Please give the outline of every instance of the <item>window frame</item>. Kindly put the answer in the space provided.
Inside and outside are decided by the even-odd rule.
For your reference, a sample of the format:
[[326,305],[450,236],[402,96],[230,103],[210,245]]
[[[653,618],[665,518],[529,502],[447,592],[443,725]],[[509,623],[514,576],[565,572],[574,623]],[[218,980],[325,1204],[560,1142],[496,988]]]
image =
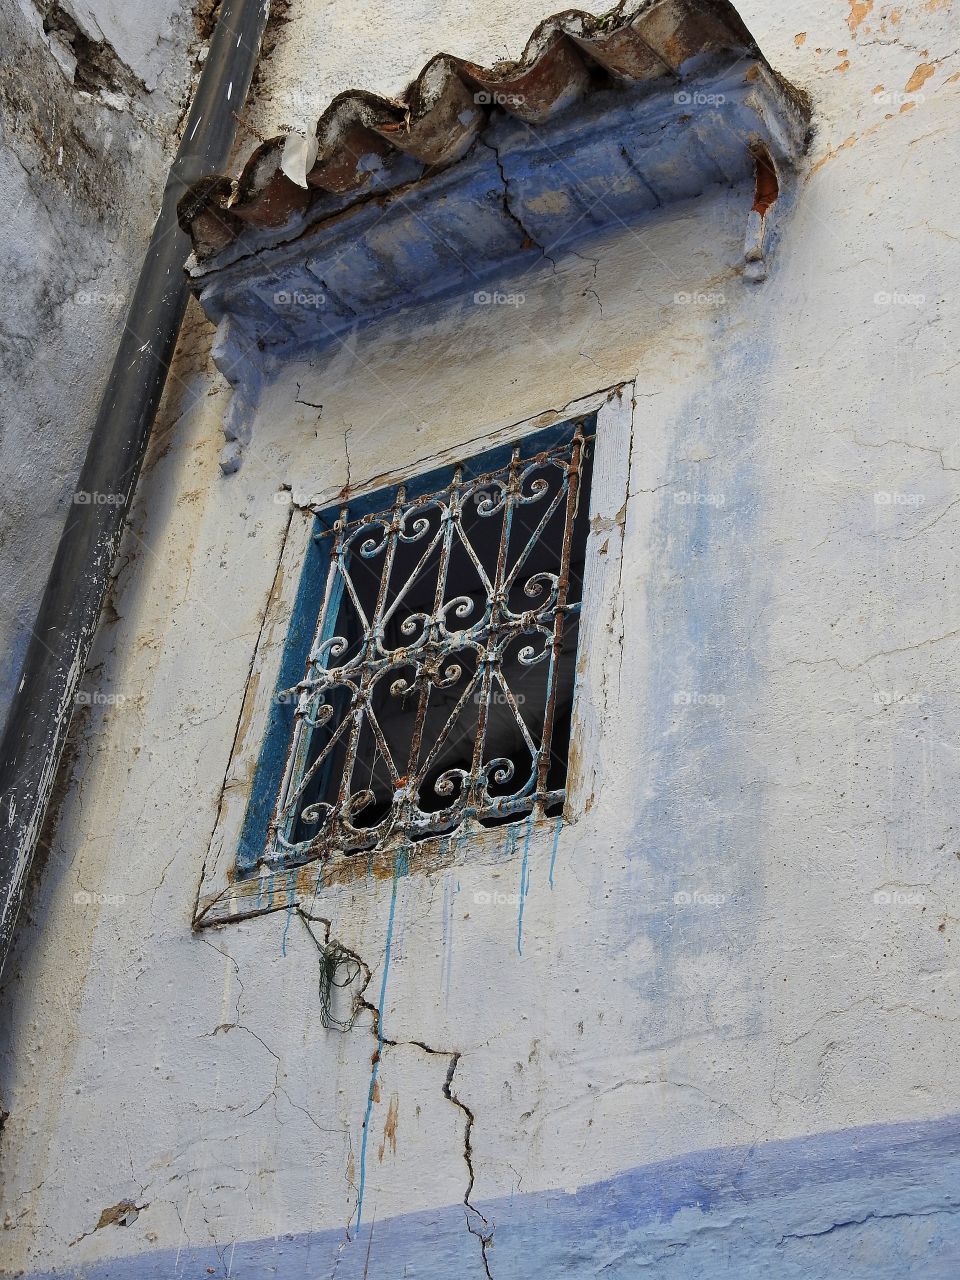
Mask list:
[[[518,821],[564,804],[567,750],[563,748],[562,785],[549,786],[564,631],[580,614],[580,587],[568,598],[575,527],[586,540],[589,494],[587,453],[593,454],[596,413],[522,436],[513,446],[487,450],[450,468],[415,476],[374,493],[368,501],[340,503],[317,515],[314,538],[321,546],[322,591],[316,582],[317,619],[314,639],[294,685],[279,691],[274,732],[286,731],[287,757],[282,778],[275,775],[276,753],[266,750],[260,760],[272,770],[259,789],[279,796],[265,832],[258,806],[249,807],[242,848],[250,857],[262,838],[261,860],[278,871],[314,859],[324,842],[334,856],[361,857],[439,834],[455,838],[496,822]],[[308,803],[329,811],[316,834],[294,835],[303,787],[311,775],[313,743],[325,727],[316,717],[337,689],[355,689],[349,708],[325,721],[337,726],[324,751],[345,748],[344,770],[331,773],[327,790]],[[471,697],[481,705],[469,750],[474,762],[461,788],[449,783],[451,802],[434,811],[421,806],[431,754],[452,747],[459,707]],[[359,750],[367,725],[391,777],[391,807],[377,825],[387,829],[379,841],[352,820],[349,807],[363,786],[356,780],[366,758]],[[398,634],[392,649],[380,633],[380,622],[411,606],[402,604],[415,581],[382,574],[406,546],[427,571],[431,594],[442,593],[431,607],[443,621],[427,623],[425,614],[411,618],[410,649]],[[512,767],[502,756],[502,741],[487,726],[497,688],[503,688],[532,754],[532,772],[524,790],[498,796],[487,789]],[[437,671],[417,684],[417,709],[410,718],[414,760],[387,756],[395,699],[377,711],[365,704],[379,681],[400,678],[402,670]],[[542,646],[530,676],[547,675],[542,716],[527,724],[513,696],[522,691],[499,665],[509,641],[525,639],[531,652]],[[555,590],[546,590],[543,572],[529,581],[542,599],[527,598],[518,614],[500,600],[500,591],[541,546],[557,558]],[[448,575],[459,551],[471,557],[487,590],[486,603],[472,619],[449,608],[463,601]],[[420,745],[428,724],[426,695],[433,682],[452,669],[459,698],[436,743]],[[339,639],[341,608],[370,611],[355,654]],[[514,542],[506,563],[498,563],[497,547],[531,504],[533,527],[520,533],[524,554],[513,564]],[[355,587],[372,554],[377,602],[361,606]],[[548,544],[541,522],[558,513],[564,522],[560,546]],[[512,496],[507,505],[484,494],[489,486],[504,483]],[[559,474],[563,477],[543,507],[538,486]],[[496,536],[491,559],[484,560],[483,525]],[[461,665],[472,652],[478,665],[473,677]],[[438,582],[430,571],[431,548],[436,550]],[[477,526],[470,529],[471,495],[477,507]],[[572,696],[572,670],[562,690]],[[341,677],[338,653],[348,661]],[[535,570],[527,567],[515,585]]]
[[[324,560],[313,537],[316,515],[344,499],[337,492],[319,496],[306,507],[293,506],[252,663],[197,898],[195,927],[291,907],[362,879],[391,877],[396,871],[391,848],[271,870],[261,863],[268,824],[279,793],[272,780],[282,775],[290,742],[291,708],[277,703],[277,691],[294,686],[303,676],[305,658],[314,636],[324,584],[317,585]],[[621,555],[628,494],[634,402],[633,385],[625,382],[564,407],[493,432],[470,445],[446,449],[418,465],[415,475],[407,468],[351,486],[349,503],[360,506],[402,482],[420,488],[467,456],[482,457],[550,428],[570,428],[577,419],[596,416],[591,491],[562,825],[574,825],[593,807],[600,710],[590,692],[600,687],[604,665],[612,659],[610,618],[621,612]],[[421,839],[405,855],[407,871],[428,872],[516,846],[518,827],[528,839],[560,828],[561,821],[550,818]]]

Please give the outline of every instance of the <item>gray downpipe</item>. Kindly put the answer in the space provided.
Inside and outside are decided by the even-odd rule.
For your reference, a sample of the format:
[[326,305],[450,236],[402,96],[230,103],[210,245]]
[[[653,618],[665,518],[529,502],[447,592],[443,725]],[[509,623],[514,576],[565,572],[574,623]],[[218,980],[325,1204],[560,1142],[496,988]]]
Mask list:
[[269,12],[269,0],[223,0],[180,145],[165,186],[161,208],[126,319],[125,328],[95,422],[75,491],[93,498],[70,506],[0,743],[0,968],[6,958],[34,851],[66,737],[75,695],[87,660],[123,528],[189,297],[184,265],[192,246],[177,220],[177,204],[184,192],[201,177],[224,170],[235,137],[236,118],[249,88]]

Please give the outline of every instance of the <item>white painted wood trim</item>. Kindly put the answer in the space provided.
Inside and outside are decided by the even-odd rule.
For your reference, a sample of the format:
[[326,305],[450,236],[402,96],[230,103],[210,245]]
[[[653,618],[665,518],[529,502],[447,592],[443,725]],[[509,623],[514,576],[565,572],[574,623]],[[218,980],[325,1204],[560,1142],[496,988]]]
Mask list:
[[[633,428],[634,384],[626,383],[589,396],[418,461],[418,473],[454,463],[466,455],[509,443],[550,425],[598,412],[583,595],[564,822],[575,822],[591,809],[603,771],[601,723],[605,706],[619,695],[609,687],[619,668],[623,637],[622,556]],[[327,508],[343,498],[339,489],[293,509],[252,662],[236,738],[224,782],[217,819],[199,885],[194,923],[199,926],[314,902],[321,891],[336,891],[336,877],[314,862],[289,873],[261,871],[242,879],[236,877],[236,857],[248,802],[264,738],[313,525],[314,510]],[[483,831],[457,842],[457,862],[482,859],[503,843],[502,831]],[[449,839],[424,841],[413,869],[436,869],[451,862]],[[391,485],[409,476],[409,467],[402,473],[375,474],[351,489],[351,497]]]
[[634,386],[631,382],[606,395],[598,411],[590,505],[590,530],[586,545],[584,578],[564,820],[571,824],[590,810],[599,791],[599,779],[604,775],[602,723],[606,709],[619,701],[619,679],[623,640],[622,557],[629,491],[634,411]]

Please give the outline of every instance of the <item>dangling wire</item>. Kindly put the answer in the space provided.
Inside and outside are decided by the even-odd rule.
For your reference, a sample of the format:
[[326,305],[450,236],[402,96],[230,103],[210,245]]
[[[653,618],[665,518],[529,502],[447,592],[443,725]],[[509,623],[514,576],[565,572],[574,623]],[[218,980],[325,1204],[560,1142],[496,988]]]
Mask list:
[[[319,988],[321,1011],[321,1023],[324,1028],[345,1032],[352,1029],[362,1005],[361,997],[355,993],[350,1016],[345,1020],[338,1019],[331,1013],[335,990],[349,987],[360,976],[361,964],[356,955],[334,941],[319,948],[320,979]],[[341,980],[336,977],[343,967],[349,967],[349,976]]]

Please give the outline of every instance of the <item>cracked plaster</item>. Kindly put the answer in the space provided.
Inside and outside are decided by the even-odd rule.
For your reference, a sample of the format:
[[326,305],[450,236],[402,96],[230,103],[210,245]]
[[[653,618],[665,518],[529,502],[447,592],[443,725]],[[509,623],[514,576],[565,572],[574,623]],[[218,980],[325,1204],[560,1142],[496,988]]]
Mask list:
[[[79,730],[45,864],[5,982],[4,1268],[38,1275],[157,1278],[177,1263],[251,1278],[279,1265],[284,1275],[390,1276],[409,1261],[421,1274],[514,1277],[647,1273],[672,1280],[712,1275],[950,1280],[957,1257],[957,832],[955,506],[956,254],[942,210],[952,198],[940,154],[955,110],[954,65],[943,64],[909,112],[875,101],[952,47],[950,7],[868,11],[852,33],[847,3],[776,7],[753,0],[741,9],[774,64],[816,98],[819,133],[769,280],[750,288],[739,280],[744,201],[734,192],[590,250],[503,280],[526,294],[523,308],[427,309],[414,324],[394,318],[284,372],[263,397],[242,472],[220,478],[217,464],[227,387],[197,359],[198,329],[179,355],[192,395],[165,408],[93,663],[92,682],[127,701],[92,705]],[[370,478],[632,376],[638,389],[620,612],[609,635],[595,805],[531,856],[522,959],[516,955],[516,911],[478,908],[477,891],[515,892],[520,864],[506,850],[482,863],[398,882],[387,971],[391,882],[359,883],[317,904],[331,936],[361,959],[378,1002],[344,1035],[321,1028],[316,943],[283,912],[195,936],[188,927],[250,664],[291,512],[277,491],[309,504]],[[303,59],[319,17],[296,10],[281,39],[269,115],[304,97]],[[383,70],[383,85],[423,60],[416,41],[437,40],[424,14]],[[370,1109],[363,1232],[346,1241],[357,1210],[360,1148]],[[129,1200],[137,1220],[95,1229],[104,1210]],[[463,1196],[496,1227],[483,1252]],[[677,703],[677,693],[723,694],[723,707]],[[876,303],[877,292],[925,295],[921,306]],[[715,306],[676,305],[675,294],[722,293]],[[350,44],[353,13],[332,31],[331,50]],[[920,504],[876,503],[876,493],[923,494]],[[77,889],[126,899],[77,906]],[[372,1052],[381,1052],[378,1100],[371,1101]],[[615,1244],[595,1233],[607,1213],[618,1226]],[[721,904],[676,903],[698,892],[724,896]]]

